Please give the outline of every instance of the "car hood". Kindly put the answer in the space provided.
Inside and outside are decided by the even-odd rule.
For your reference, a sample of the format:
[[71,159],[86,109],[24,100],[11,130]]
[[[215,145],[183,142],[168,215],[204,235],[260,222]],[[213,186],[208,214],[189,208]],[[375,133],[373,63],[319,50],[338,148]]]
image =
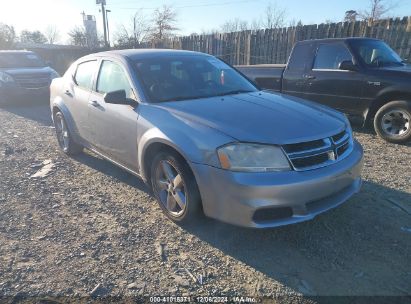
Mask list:
[[0,71],[8,74],[12,76],[28,75],[37,76],[49,76],[52,71],[55,71],[51,68],[49,67],[41,67],[37,68],[0,68]]
[[206,125],[230,136],[239,141],[272,144],[286,144],[314,140],[334,135],[346,128],[346,120],[343,114],[323,106],[285,95],[262,92],[255,92],[221,97],[217,97],[164,103],[157,106],[167,110],[177,117]]

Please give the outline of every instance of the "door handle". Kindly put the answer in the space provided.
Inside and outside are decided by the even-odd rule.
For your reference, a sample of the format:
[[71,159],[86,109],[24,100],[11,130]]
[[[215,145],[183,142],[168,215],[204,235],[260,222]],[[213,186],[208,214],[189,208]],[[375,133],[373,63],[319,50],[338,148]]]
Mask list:
[[65,90],[64,94],[70,97],[73,97],[73,95],[69,90]]
[[314,79],[317,77],[313,75],[309,75],[307,74],[303,76],[305,79]]
[[89,101],[89,105],[96,107],[99,107],[100,105],[97,101],[93,100],[94,101]]

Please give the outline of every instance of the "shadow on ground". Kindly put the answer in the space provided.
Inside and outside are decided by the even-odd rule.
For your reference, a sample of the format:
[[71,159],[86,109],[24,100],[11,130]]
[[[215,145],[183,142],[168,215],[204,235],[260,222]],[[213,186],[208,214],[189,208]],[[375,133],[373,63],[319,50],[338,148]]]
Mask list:
[[186,230],[225,253],[289,287],[304,294],[339,295],[411,295],[411,289],[408,284],[411,280],[411,262],[407,257],[411,249],[411,233],[405,229],[411,228],[411,215],[389,201],[411,203],[411,195],[370,182],[365,182],[361,191],[342,206],[319,216],[309,222],[266,230],[256,230],[240,228],[209,220],[204,220],[201,225],[192,226]]
[[[411,215],[391,202],[411,202],[411,194],[386,187],[366,180],[363,186],[362,191],[340,207],[321,215],[309,222],[272,229],[262,230],[246,229],[224,224],[210,219],[203,219],[193,226],[185,228],[187,232],[196,236],[213,247],[282,284],[306,295],[411,295],[411,263],[409,256],[411,249]],[[150,194],[150,192],[142,181],[121,169],[102,159],[86,153],[75,158],[79,162],[114,178],[121,182]],[[4,109],[20,116],[48,125],[51,123],[48,106],[37,107],[8,107]],[[257,291],[264,294],[264,281]]]
[[47,101],[36,101],[33,105],[29,105],[26,103],[22,103],[15,105],[3,105],[0,109],[4,110],[17,115],[31,120],[36,121],[41,124],[47,126],[51,126],[52,124],[50,109]]
[[[362,191],[340,207],[325,213],[308,222],[278,228],[261,230],[242,228],[229,225],[210,219],[204,218],[194,225],[184,228],[188,232],[235,259],[242,262],[278,282],[296,291],[309,295],[411,295],[411,291],[407,283],[411,281],[411,263],[407,257],[411,249],[411,233],[405,230],[411,227],[411,215],[391,202],[411,202],[411,197],[409,193],[399,191],[370,182],[364,182]],[[151,194],[146,185],[139,179],[110,163],[92,155],[84,154],[75,158],[80,162],[121,182],[145,192]]]

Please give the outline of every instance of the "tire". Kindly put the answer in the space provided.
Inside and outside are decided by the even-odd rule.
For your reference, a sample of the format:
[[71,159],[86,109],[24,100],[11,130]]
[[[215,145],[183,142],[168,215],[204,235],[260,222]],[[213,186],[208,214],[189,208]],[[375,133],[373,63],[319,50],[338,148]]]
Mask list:
[[72,137],[67,125],[66,121],[62,113],[62,112],[59,111],[54,114],[54,123],[57,139],[60,147],[65,154],[70,155],[75,155],[80,153],[83,151],[83,147],[75,142]]
[[375,116],[374,121],[374,128],[376,132],[380,137],[389,142],[398,144],[402,144],[411,141],[411,101],[393,101],[386,104],[379,109]]
[[159,152],[154,158],[151,165],[151,184],[154,196],[163,212],[168,218],[180,225],[184,225],[193,223],[200,218],[202,211],[201,199],[195,178],[191,170],[181,156],[171,151]]

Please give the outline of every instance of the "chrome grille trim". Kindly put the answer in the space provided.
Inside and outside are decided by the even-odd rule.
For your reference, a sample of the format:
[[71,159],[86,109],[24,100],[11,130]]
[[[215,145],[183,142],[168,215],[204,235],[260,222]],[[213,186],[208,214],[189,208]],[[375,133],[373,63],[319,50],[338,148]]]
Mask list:
[[50,83],[51,83],[50,76],[47,74],[42,74],[38,75],[34,74],[25,74],[23,75],[13,75],[13,77],[16,83],[20,86],[24,88],[31,89],[36,89],[40,88],[49,87]]
[[[330,137],[320,139],[324,143],[320,146],[318,146],[318,140],[287,145],[282,146],[283,149],[294,170],[299,171],[306,171],[328,166],[341,160],[348,156],[352,152],[353,146],[353,140],[349,131],[345,130]],[[303,147],[301,150],[296,151],[299,144]],[[315,143],[314,148],[310,148],[310,143]],[[293,147],[288,149],[293,151],[291,152],[287,152],[287,147]]]

